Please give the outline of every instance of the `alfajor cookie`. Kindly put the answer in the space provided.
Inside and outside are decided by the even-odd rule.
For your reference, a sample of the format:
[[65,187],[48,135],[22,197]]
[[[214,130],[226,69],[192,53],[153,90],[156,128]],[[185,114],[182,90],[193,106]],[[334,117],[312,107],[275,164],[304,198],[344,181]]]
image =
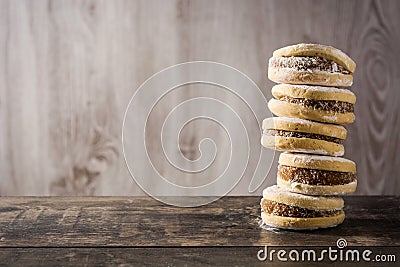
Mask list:
[[268,102],[268,106],[272,113],[278,116],[299,118],[322,122],[337,124],[348,124],[353,123],[355,119],[354,110],[354,105],[356,101],[356,96],[350,90],[331,87],[282,84],[273,86],[272,91],[272,95],[275,97]]
[[264,189],[263,193],[263,197],[260,204],[261,206],[261,216],[264,224],[275,227],[287,229],[300,230],[307,230],[331,227],[335,226],[343,222],[345,215],[343,210],[344,202],[342,198],[338,197],[319,197],[303,195],[286,191],[275,185]]
[[356,164],[352,161],[344,158],[336,157],[313,155],[302,154],[282,153],[279,158],[279,163],[277,177],[277,182],[278,186],[286,190],[293,192],[310,195],[339,195],[351,193],[355,191],[357,186],[356,169]]
[[342,51],[333,47],[317,44],[297,44],[279,49],[273,52],[273,57],[269,58],[268,78],[273,81],[279,83],[318,85],[328,86],[347,87],[351,86],[353,82],[353,78],[352,74],[355,70],[356,66],[355,62]]
[[262,127],[263,133],[261,143],[264,147],[280,151],[297,152],[326,155],[341,156],[344,154],[344,147],[342,143],[346,138],[347,132],[344,127],[337,125],[320,123],[296,118],[278,117],[264,119]]

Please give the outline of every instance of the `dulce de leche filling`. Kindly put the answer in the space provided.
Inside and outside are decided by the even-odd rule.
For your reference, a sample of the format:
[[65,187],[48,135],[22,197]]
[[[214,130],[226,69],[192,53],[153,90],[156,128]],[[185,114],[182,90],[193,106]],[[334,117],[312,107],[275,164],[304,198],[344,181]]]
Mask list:
[[306,71],[310,72],[317,71],[324,71],[332,73],[350,74],[350,72],[340,65],[335,62],[336,61],[326,59],[321,57],[313,56],[292,56],[290,57],[275,57],[271,58],[270,62],[270,66],[278,68],[292,68],[299,71]]
[[350,112],[354,112],[354,104],[346,102],[333,100],[316,100],[300,98],[295,98],[287,96],[283,96],[278,98],[279,100],[295,104],[298,104],[305,107],[310,108],[328,111],[333,112],[343,113]]
[[283,130],[267,129],[268,130],[264,130],[264,134],[272,136],[292,137],[297,138],[306,138],[322,140],[339,144],[343,144],[343,140],[341,139],[329,136],[322,135],[311,133],[299,132]]
[[301,168],[283,165],[278,165],[278,176],[282,179],[291,183],[299,183],[311,185],[320,185],[325,186],[342,185],[350,183],[356,180],[356,174],[349,172],[342,172],[321,170],[313,169]]
[[283,203],[279,203],[271,200],[263,199],[262,198],[261,205],[262,210],[266,213],[278,216],[289,217],[304,218],[327,217],[338,215],[341,213],[341,210],[314,210],[288,205]]

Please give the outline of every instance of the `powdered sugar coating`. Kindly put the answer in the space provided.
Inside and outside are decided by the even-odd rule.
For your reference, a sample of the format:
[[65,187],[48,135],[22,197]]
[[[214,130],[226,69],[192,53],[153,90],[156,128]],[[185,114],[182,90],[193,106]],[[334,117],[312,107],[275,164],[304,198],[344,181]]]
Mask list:
[[298,118],[282,117],[274,117],[270,118],[265,119],[267,120],[273,119],[275,121],[280,121],[296,123],[303,124],[317,123],[307,120]]
[[352,73],[356,70],[356,65],[354,61],[347,55],[342,51],[338,49],[331,46],[317,44],[303,43],[292,45],[285,47],[281,48],[273,52],[273,56],[277,57],[280,56],[313,56],[317,55],[328,58],[337,62],[342,65]]
[[[320,223],[324,225],[321,225],[311,226],[308,224],[306,224],[302,227],[297,226],[293,225],[293,224],[290,217],[285,217],[274,215],[268,215],[264,212],[261,212],[262,224],[261,222],[260,227],[266,230],[272,231],[276,233],[280,233],[280,229],[297,230],[312,230],[326,228],[334,227],[341,223],[343,223],[342,222],[344,218],[344,213],[338,216],[343,216],[343,219],[335,220],[335,222],[329,223]],[[275,223],[270,221],[269,218],[273,217],[282,218],[284,222],[284,223],[275,222]],[[326,218],[323,220],[326,220],[333,217],[323,217]]]
[[333,116],[323,116],[324,121],[325,120],[328,120],[332,122],[336,122],[338,119],[339,118],[335,115],[331,115]]
[[298,199],[302,199],[313,202],[320,201],[337,201],[341,202],[344,200],[337,196],[315,196],[299,194],[299,193],[290,192],[277,186],[278,185],[275,185],[268,187],[263,190],[263,196],[266,200],[270,198],[267,196],[283,194],[291,197],[292,198]]
[[295,88],[296,88],[313,91],[327,92],[331,92],[342,93],[354,96],[356,95],[351,91],[347,89],[343,89],[334,87],[316,86],[304,85],[292,85],[284,84]]
[[293,163],[298,162],[307,163],[314,160],[324,161],[335,162],[342,162],[355,164],[354,162],[348,159],[340,157],[325,156],[319,155],[298,154],[295,153],[281,153],[285,156],[290,156],[292,160]]
[[[327,126],[326,124],[312,121],[298,118],[286,117],[273,117],[269,118],[266,118],[265,121],[271,120],[276,121],[281,121],[290,123],[305,124],[310,124],[319,125],[322,127]],[[338,125],[328,125],[331,127],[339,128],[343,130],[345,130],[346,129],[342,126]]]
[[269,67],[280,68],[292,68],[299,71],[306,71],[311,73],[315,71],[324,71],[330,73],[339,73],[349,75],[350,73],[345,67],[334,61],[329,59],[317,56],[290,56],[288,57],[272,57],[269,61]]

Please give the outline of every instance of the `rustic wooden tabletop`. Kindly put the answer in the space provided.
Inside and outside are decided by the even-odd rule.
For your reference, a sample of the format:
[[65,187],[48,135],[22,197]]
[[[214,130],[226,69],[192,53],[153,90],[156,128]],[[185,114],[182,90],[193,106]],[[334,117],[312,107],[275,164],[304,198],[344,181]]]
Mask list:
[[263,246],[335,246],[338,238],[345,238],[348,246],[381,247],[391,247],[398,253],[398,249],[392,247],[400,246],[400,197],[370,197],[353,196],[345,198],[346,219],[343,224],[335,228],[312,231],[269,231],[259,227],[260,218],[259,197],[225,197],[211,204],[196,208],[181,208],[169,206],[147,197],[0,197],[0,264],[13,265],[100,265],[106,264],[151,265],[249,265],[266,264],[257,260],[257,253]]

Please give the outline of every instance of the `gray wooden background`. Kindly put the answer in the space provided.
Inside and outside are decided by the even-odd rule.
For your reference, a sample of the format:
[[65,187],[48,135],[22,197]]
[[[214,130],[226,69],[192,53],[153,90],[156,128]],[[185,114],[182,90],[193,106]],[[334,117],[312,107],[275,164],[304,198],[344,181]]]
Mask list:
[[[124,111],[135,89],[154,73],[174,64],[195,60],[217,61],[239,69],[256,82],[267,98],[271,98],[270,89],[273,84],[266,78],[267,60],[275,49],[290,44],[301,42],[313,42],[333,45],[348,53],[358,64],[353,89],[357,96],[356,123],[350,126],[345,156],[357,162],[359,182],[358,194],[398,194],[400,190],[400,128],[400,1],[281,1],[185,1],[159,0],[127,1],[123,0],[101,1],[22,1],[0,0],[0,195],[130,195],[143,194],[130,177],[123,158],[121,140],[121,130]],[[187,129],[181,137],[181,152],[189,158],[196,158],[198,141],[207,133],[219,130],[205,124]],[[171,98],[169,106],[189,98],[203,88],[193,88]],[[249,175],[245,177],[231,194],[248,194]],[[263,187],[275,183],[276,162]],[[224,134],[215,134],[215,143],[223,142]],[[150,125],[156,126],[162,123],[156,115]],[[259,129],[255,128],[249,138],[257,138]],[[168,166],[159,158],[160,172]],[[219,93],[220,98],[230,102],[230,96]],[[213,90],[203,89],[205,93],[216,94]]]

